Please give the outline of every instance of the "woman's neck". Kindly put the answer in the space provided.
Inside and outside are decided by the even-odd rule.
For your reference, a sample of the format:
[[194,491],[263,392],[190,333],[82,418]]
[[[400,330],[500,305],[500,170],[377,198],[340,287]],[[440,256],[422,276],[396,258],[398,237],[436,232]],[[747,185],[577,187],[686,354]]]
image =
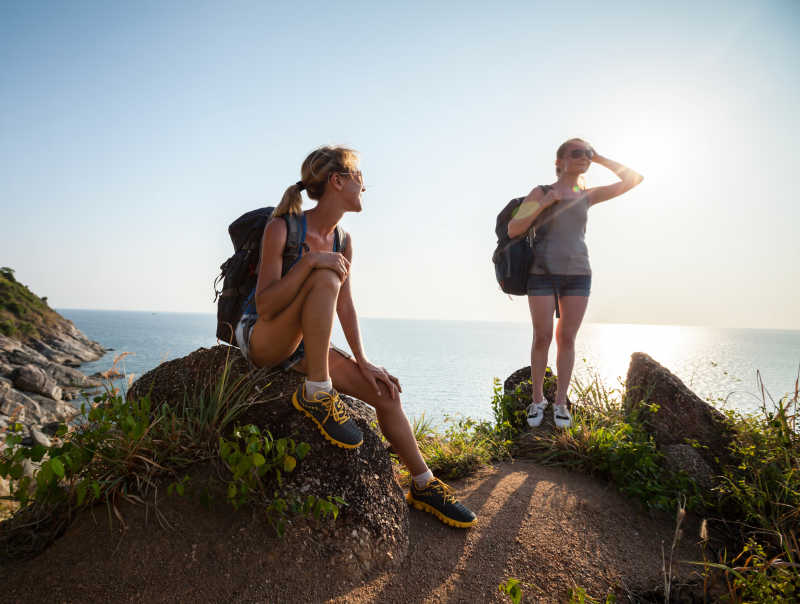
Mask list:
[[562,173],[558,178],[557,183],[556,183],[559,189],[564,190],[576,191],[580,188],[578,183],[580,174],[570,173]]
[[340,209],[331,204],[324,204],[320,201],[317,206],[305,212],[307,220],[308,229],[326,236],[331,234],[340,220],[344,212]]

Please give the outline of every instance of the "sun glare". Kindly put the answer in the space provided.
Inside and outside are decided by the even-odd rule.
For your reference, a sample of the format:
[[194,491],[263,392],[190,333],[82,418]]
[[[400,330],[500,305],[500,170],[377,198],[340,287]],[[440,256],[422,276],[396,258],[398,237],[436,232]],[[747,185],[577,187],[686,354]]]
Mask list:
[[[698,161],[709,140],[703,119],[697,119],[701,108],[692,102],[692,95],[683,95],[677,90],[663,95],[650,90],[622,94],[622,98],[608,113],[608,131],[603,135],[614,141],[614,151],[620,156],[612,158],[628,163],[646,177],[649,186],[666,184],[672,182]],[[598,150],[603,153],[602,146],[598,142]]]

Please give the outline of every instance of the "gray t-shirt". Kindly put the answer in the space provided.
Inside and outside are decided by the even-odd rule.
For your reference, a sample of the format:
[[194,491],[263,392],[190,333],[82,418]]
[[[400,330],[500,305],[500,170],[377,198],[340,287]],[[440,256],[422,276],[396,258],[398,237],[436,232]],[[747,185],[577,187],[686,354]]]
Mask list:
[[534,254],[534,259],[529,272],[533,274],[539,274],[592,275],[585,238],[585,233],[588,214],[589,202],[587,195],[582,195],[576,199],[561,201],[548,208],[537,218],[530,233]]

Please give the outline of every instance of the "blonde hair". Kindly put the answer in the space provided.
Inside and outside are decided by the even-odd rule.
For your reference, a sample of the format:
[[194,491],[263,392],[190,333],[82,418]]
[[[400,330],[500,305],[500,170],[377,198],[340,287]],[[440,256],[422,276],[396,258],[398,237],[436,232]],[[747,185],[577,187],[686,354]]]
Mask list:
[[275,209],[273,213],[275,217],[287,214],[299,215],[302,210],[302,202],[301,191],[305,189],[309,198],[319,200],[324,193],[329,177],[332,173],[354,171],[357,166],[358,158],[358,151],[340,146],[323,146],[311,152],[302,163],[301,170],[301,180],[287,188],[280,203]]
[[[563,159],[569,145],[576,143],[582,143],[588,146],[592,146],[588,142],[580,138],[571,138],[560,145],[557,150],[556,157],[557,160]],[[578,178],[578,187],[582,190],[586,190],[586,181],[584,176],[582,173]],[[561,171],[557,164],[555,168],[557,177],[560,177]]]

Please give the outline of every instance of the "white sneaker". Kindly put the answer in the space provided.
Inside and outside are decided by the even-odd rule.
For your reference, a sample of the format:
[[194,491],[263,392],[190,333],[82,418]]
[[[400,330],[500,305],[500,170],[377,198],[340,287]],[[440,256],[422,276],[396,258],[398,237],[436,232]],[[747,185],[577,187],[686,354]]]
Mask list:
[[554,421],[555,425],[560,428],[565,428],[570,426],[572,422],[571,415],[566,405],[554,405],[553,407]]
[[527,408],[527,424],[532,427],[537,427],[542,423],[545,409],[548,401],[544,400],[538,403],[531,403]]

